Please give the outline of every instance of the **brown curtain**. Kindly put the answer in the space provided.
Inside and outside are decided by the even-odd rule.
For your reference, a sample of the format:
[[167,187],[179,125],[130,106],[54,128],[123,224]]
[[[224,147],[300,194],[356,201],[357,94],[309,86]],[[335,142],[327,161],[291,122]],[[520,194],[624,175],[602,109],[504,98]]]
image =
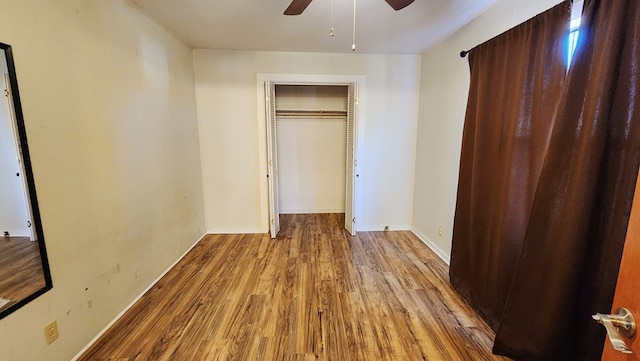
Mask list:
[[[578,50],[566,79],[555,68],[558,64],[556,58],[537,63],[518,62],[514,74],[523,72],[532,77],[504,85],[502,71],[514,61],[512,52],[503,52],[494,60],[494,53],[473,49],[469,60],[472,72],[470,96],[464,133],[450,273],[453,286],[471,302],[497,331],[494,352],[521,360],[599,360],[605,333],[590,317],[592,313],[610,311],[640,159],[640,42],[640,8],[637,0],[586,0]],[[512,128],[518,129],[523,118],[541,128],[520,146]],[[529,53],[532,58],[544,53],[555,55],[556,41],[566,42],[558,31],[542,48],[530,44]],[[539,16],[541,20],[566,11],[566,2]],[[547,85],[539,92],[522,92],[530,83]],[[532,27],[533,37],[546,37],[546,26]],[[497,102],[489,93],[500,86]],[[514,118],[512,108],[524,109]],[[478,68],[480,63],[490,63],[493,67]],[[528,106],[538,103],[541,111]],[[568,20],[559,18],[565,28]],[[525,156],[517,152],[523,147]]]
[[556,104],[561,95],[565,71],[566,38],[570,16],[570,2],[565,2],[548,11],[473,49],[469,54],[471,85],[463,134],[457,202],[453,234],[450,274],[451,283],[487,321],[492,328],[497,329],[510,288],[529,218],[532,201],[545,155]]
[[605,332],[589,318],[596,312],[609,313],[612,301],[640,160],[640,38],[640,8],[637,0],[586,0],[583,18],[585,25],[581,31],[582,41],[566,82],[533,203],[526,233],[507,302],[498,328],[494,351],[521,360],[599,360]]

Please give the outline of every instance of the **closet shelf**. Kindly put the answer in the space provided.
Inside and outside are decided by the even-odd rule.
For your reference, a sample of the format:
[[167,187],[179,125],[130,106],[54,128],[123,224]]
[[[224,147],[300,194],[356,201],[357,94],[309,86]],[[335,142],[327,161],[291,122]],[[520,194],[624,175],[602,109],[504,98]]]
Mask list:
[[303,110],[281,109],[276,109],[276,117],[347,117],[347,110]]

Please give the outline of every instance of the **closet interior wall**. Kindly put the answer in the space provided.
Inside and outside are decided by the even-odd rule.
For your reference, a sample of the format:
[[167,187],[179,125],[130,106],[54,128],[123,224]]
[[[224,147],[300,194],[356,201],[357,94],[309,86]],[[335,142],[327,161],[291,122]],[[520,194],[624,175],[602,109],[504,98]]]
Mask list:
[[280,213],[285,214],[316,213],[345,213],[346,129],[348,87],[328,85],[276,85],[275,95],[277,132],[277,154],[279,185],[279,197]]

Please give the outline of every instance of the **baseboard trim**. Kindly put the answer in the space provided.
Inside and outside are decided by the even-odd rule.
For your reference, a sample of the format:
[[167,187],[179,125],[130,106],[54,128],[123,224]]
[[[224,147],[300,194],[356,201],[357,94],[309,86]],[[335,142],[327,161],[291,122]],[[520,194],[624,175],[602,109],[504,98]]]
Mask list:
[[230,228],[228,229],[207,229],[207,234],[252,234],[269,233],[269,228],[265,231],[262,230],[257,228]]
[[345,213],[345,209],[280,209],[280,214],[337,214],[335,213],[341,214]]
[[395,225],[391,224],[389,225],[367,225],[357,226],[357,231],[373,232],[380,231],[384,231],[385,227],[385,226],[389,226],[389,231],[407,231],[412,229],[413,228],[409,225]]
[[194,248],[207,234],[204,234],[193,244],[172,264],[162,273],[145,289],[129,304],[109,323],[86,345],[70,360],[75,361],[85,353],[101,336],[123,316],[133,305],[137,302],[163,277]]
[[426,245],[440,258],[448,265],[450,265],[450,255],[449,255],[441,249],[425,235],[413,227],[412,226],[411,231]]

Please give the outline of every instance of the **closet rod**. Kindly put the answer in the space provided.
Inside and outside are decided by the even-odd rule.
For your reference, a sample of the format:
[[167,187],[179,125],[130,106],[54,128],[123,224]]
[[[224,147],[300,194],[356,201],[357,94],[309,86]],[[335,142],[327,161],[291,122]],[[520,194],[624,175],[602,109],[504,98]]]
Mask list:
[[313,117],[311,116],[330,117],[344,117],[347,115],[347,111],[333,110],[276,110],[276,116],[288,116],[292,117],[296,116]]

